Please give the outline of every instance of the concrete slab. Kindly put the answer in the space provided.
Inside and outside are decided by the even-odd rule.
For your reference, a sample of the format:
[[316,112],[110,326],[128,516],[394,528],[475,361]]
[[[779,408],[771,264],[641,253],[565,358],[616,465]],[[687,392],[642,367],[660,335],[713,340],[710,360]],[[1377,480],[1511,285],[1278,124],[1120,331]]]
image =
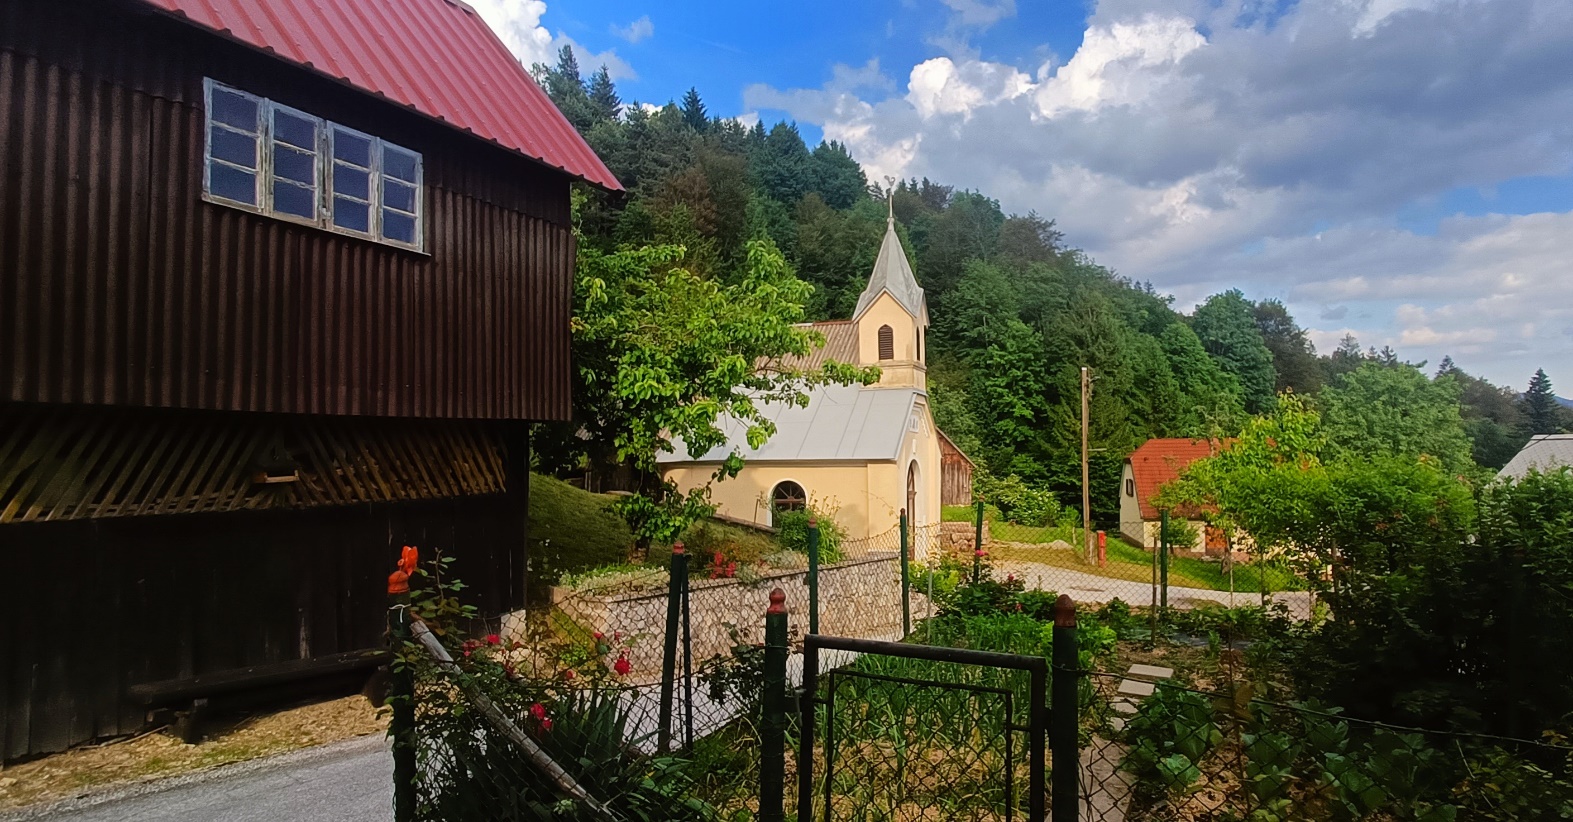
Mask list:
[[1171,678],[1174,674],[1173,668],[1141,664],[1136,664],[1131,666],[1127,676],[1156,679],[1164,679]]
[[1116,731],[1123,731],[1126,726],[1126,719],[1122,717],[1110,717],[1110,727]]
[[1137,713],[1139,709],[1135,703],[1128,699],[1120,699],[1111,703],[1112,710],[1119,714],[1133,715]]
[[1127,679],[1122,680],[1117,690],[1119,694],[1142,697],[1150,696],[1154,692],[1155,688],[1154,683]]

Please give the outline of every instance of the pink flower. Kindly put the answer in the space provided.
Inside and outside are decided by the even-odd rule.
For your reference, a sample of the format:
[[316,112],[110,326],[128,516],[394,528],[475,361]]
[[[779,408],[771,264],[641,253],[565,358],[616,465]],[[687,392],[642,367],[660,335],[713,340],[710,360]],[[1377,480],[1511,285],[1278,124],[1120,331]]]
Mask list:
[[599,631],[595,631],[592,635],[593,639],[599,641],[604,638],[604,634]]
[[1014,582],[1015,578],[1013,574],[1008,574],[1007,577],[1007,582]]
[[622,634],[619,632],[614,632],[614,642],[620,642],[622,639]]
[[501,644],[500,636],[495,633],[487,635],[486,640],[487,644],[495,646]]
[[565,669],[562,673],[562,678],[565,680],[572,680],[576,675],[574,671],[570,669]]
[[627,675],[631,669],[631,664],[627,658],[626,652],[620,654],[613,666],[614,671],[619,675]]

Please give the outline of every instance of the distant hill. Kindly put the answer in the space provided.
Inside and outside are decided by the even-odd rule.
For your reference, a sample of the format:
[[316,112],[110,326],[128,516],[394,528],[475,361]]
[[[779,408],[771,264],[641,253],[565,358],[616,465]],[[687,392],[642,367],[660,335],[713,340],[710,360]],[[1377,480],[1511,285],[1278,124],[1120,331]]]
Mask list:
[[1573,409],[1573,400],[1560,397],[1555,397],[1558,404],[1565,408]]

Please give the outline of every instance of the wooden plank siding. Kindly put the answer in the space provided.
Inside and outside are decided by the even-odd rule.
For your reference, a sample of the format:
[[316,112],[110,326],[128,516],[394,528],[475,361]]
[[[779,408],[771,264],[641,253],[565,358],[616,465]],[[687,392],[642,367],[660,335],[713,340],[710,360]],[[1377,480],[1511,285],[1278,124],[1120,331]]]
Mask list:
[[523,553],[512,544],[511,504],[505,495],[293,511],[271,511],[10,524],[2,528],[8,579],[19,580],[0,628],[0,760],[55,751],[98,738],[141,731],[145,711],[124,696],[131,685],[384,646],[387,578],[404,543],[419,545],[427,558],[435,547],[456,558],[455,575],[467,582],[466,599],[490,615],[523,606]]
[[[574,243],[569,226],[568,176],[318,75],[117,0],[16,0],[0,5],[0,401],[347,415],[497,419],[564,419],[569,412],[569,324]],[[204,137],[202,78],[208,77],[417,150],[425,157],[426,252],[417,253],[202,201]]]

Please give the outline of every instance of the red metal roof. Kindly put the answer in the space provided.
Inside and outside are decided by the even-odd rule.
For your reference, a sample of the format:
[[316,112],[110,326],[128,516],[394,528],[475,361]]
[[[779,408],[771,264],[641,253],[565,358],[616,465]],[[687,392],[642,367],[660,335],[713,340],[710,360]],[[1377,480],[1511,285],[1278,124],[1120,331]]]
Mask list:
[[607,189],[621,190],[619,182],[476,12],[458,0],[142,0],[156,8],[438,120]]
[[1149,440],[1137,448],[1127,459],[1132,468],[1137,499],[1143,520],[1157,519],[1160,513],[1150,500],[1163,485],[1177,478],[1181,472],[1194,461],[1210,456],[1218,450],[1229,446],[1233,441],[1180,438],[1160,438]]

